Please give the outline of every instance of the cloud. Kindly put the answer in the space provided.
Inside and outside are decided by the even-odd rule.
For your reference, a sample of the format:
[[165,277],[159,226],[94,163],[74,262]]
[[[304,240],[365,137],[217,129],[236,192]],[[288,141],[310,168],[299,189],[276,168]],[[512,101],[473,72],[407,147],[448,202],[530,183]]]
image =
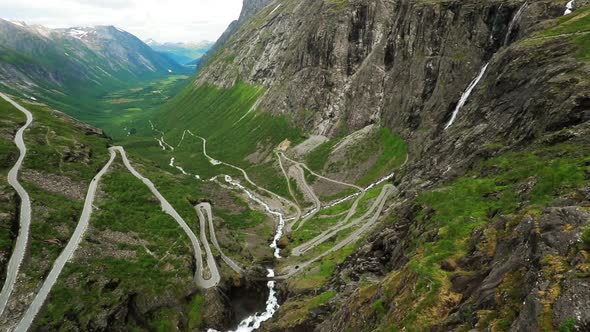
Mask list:
[[0,14],[3,18],[22,20],[30,24],[39,24],[54,28],[63,27],[101,25],[114,25],[136,35],[142,39],[153,38],[162,42],[216,40],[231,21],[238,18],[243,0],[44,0],[26,1],[0,0]]

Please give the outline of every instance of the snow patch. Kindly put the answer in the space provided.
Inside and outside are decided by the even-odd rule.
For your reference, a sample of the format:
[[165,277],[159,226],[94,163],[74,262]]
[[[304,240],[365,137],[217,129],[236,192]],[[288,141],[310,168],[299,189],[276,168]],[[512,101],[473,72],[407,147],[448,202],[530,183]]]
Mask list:
[[67,33],[70,35],[70,36],[75,38],[81,40],[86,36],[87,36],[89,32],[87,31],[82,30],[75,28],[69,29]]
[[20,21],[13,20],[9,20],[9,22],[15,25],[22,27],[26,27],[26,24],[24,22]]

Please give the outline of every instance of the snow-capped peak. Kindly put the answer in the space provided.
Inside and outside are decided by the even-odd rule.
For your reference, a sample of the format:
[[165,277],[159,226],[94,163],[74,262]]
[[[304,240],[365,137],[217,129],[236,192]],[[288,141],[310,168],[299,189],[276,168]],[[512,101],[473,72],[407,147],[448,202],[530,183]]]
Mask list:
[[26,23],[21,21],[13,20],[9,20],[7,21],[15,25],[22,27],[26,27]]
[[71,28],[67,30],[68,35],[81,40],[91,31],[86,30],[88,29],[80,28]]

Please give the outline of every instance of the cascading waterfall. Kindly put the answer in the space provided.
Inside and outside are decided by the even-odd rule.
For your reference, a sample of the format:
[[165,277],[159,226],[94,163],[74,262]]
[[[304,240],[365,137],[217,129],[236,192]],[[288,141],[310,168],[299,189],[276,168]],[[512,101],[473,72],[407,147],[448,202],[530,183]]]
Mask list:
[[[259,328],[262,323],[272,318],[279,307],[277,293],[275,288],[276,284],[275,280],[270,280],[266,283],[269,290],[269,295],[266,304],[266,308],[264,312],[255,314],[248,317],[240,322],[237,328],[234,332],[250,332]],[[274,251],[274,256],[277,258],[281,258],[280,253],[280,249],[278,246],[278,242],[283,235],[285,224],[285,219],[283,214],[274,210],[266,203],[259,198],[238,182],[234,181],[230,176],[225,176],[225,181],[231,185],[245,192],[250,199],[264,207],[265,211],[270,214],[278,217],[279,220],[277,230],[270,246]],[[267,278],[275,278],[275,273],[273,269],[267,269],[268,273]],[[219,332],[213,329],[208,329],[207,332]]]
[[[475,88],[479,83],[485,74],[490,63],[491,62],[487,62],[482,68],[479,73],[477,77],[473,80],[460,98],[459,102],[453,112],[451,118],[445,127],[445,131],[452,126],[456,119],[458,114],[468,100],[471,94]],[[507,34],[505,38],[504,46],[508,46],[510,41],[510,37],[517,23],[523,15],[524,11],[528,6],[528,1],[525,1],[514,16],[509,24]],[[575,0],[573,0],[567,5],[573,7],[575,3]]]
[[508,29],[505,39],[504,44],[504,46],[508,46],[512,32],[513,32],[517,22],[519,21],[524,11],[528,6],[528,1],[525,1],[525,2],[519,9],[510,23]]
[[488,61],[480,71],[478,75],[471,83],[467,89],[463,94],[460,99],[460,100],[455,109],[450,120],[446,126],[445,130],[451,127],[455,121],[460,110],[465,105],[471,94],[474,89],[478,84],[483,77],[489,65]]
[[570,0],[566,5],[566,9],[563,16],[571,14],[574,11],[576,3],[575,0]]

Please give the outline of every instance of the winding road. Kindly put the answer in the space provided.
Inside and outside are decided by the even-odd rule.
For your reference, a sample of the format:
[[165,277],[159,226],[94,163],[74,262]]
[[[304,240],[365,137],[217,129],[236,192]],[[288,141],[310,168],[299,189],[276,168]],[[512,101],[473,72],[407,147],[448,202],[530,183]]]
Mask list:
[[[346,199],[340,200],[335,205],[345,202],[348,198],[348,197],[352,198],[353,197],[358,196],[352,205],[346,218],[338,224],[340,225],[348,222],[356,212],[358,205],[363,197],[365,196],[366,190],[356,185],[332,179],[319,174],[311,170],[308,166],[303,163],[299,162],[288,157],[282,152],[280,152],[279,156],[301,168],[304,168],[308,171],[314,176],[323,180],[347,187],[353,188],[359,191],[357,194],[348,196]],[[291,232],[297,221],[296,220],[287,226],[287,232]],[[300,229],[306,221],[311,218],[303,218],[300,223],[296,230]],[[322,209],[318,209],[314,214],[320,211]],[[305,179],[305,174],[303,176]],[[312,191],[314,190],[310,188]]]
[[[126,167],[133,175],[144,183],[156,197],[160,201],[163,211],[170,215],[181,227],[189,237],[193,246],[196,263],[196,269],[194,279],[197,285],[205,289],[214,287],[218,285],[221,278],[213,255],[205,238],[204,243],[207,256],[207,263],[211,275],[210,278],[205,279],[203,275],[203,267],[202,252],[198,241],[193,231],[172,206],[160,193],[152,182],[134,169],[126,155],[125,150],[121,147],[109,147],[110,158],[107,163],[92,180],[88,190],[81,216],[74,232],[63,251],[55,261],[49,274],[16,328],[15,331],[23,332],[29,329],[44,303],[66,264],[71,258],[81,242],[88,227],[92,212],[97,189],[101,179],[108,170],[115,159],[118,152],[121,156]],[[205,237],[204,219],[201,219],[201,237]]]
[[13,251],[7,267],[7,273],[5,281],[0,294],[0,316],[4,312],[15,285],[18,273],[25,254],[29,236],[31,220],[31,205],[30,198],[26,190],[22,186],[18,180],[18,174],[22,166],[27,150],[24,140],[24,133],[31,124],[33,120],[33,114],[4,94],[0,92],[0,97],[11,104],[26,116],[26,123],[17,132],[14,141],[20,153],[18,160],[8,174],[8,182],[17,192],[21,200],[19,218],[19,231]]
[[209,220],[208,221],[208,225],[210,234],[211,241],[219,253],[223,261],[234,271],[239,274],[243,274],[243,270],[237,263],[227,256],[223,252],[218,242],[214,228],[211,206],[209,203],[202,203],[195,206],[198,217],[200,221],[201,237],[203,242],[203,234],[205,231],[205,219]]
[[294,160],[287,157],[283,152],[279,152],[280,156],[285,159],[308,170],[311,174],[319,178],[327,181],[330,182],[344,186],[350,187],[361,191],[365,190],[362,187],[352,184],[347,183],[329,178],[326,177],[315,172],[309,168],[306,164]]
[[277,156],[279,163],[280,168],[286,180],[288,187],[289,192],[295,203],[298,206],[299,216],[301,215],[301,210],[295,193],[291,185],[290,178],[286,171],[281,158],[280,157],[277,152]]
[[107,163],[92,180],[87,193],[82,213],[76,228],[71,238],[62,252],[55,261],[51,270],[35,297],[14,331],[23,332],[29,329],[44,303],[51,290],[58,278],[65,265],[70,259],[75,251],[78,247],[86,231],[92,214],[94,201],[98,185],[102,177],[108,170],[116,156],[115,150],[110,150],[110,158]]
[[240,172],[248,183],[257,189],[266,193],[276,198],[281,202],[287,205],[289,205],[295,208],[297,212],[297,216],[293,218],[297,219],[301,212],[299,206],[293,202],[265,188],[259,186],[251,180],[246,171],[239,167],[213,158],[207,154],[207,148],[206,150],[207,140],[200,136],[193,134],[190,130],[186,130],[190,135],[203,141],[203,155],[214,165],[224,165],[228,167],[232,168]]
[[385,185],[383,188],[379,196],[375,200],[369,210],[362,216],[350,222],[347,221],[353,216],[349,213],[343,221],[331,227],[327,230],[323,232],[315,238],[297,247],[292,250],[292,255],[296,256],[300,256],[328,240],[341,231],[347,229],[360,223],[377,210],[374,217],[378,217],[382,209],[384,203],[393,192],[394,186],[392,185]]
[[195,280],[198,286],[206,289],[214,287],[218,285],[220,281],[220,276],[215,259],[211,253],[207,242],[204,243],[207,256],[206,260],[211,274],[211,278],[205,279],[202,274],[203,268],[203,263],[202,252],[198,240],[193,231],[168,201],[164,198],[151,181],[143,176],[133,168],[127,157],[124,148],[119,146],[110,148],[117,151],[121,154],[124,163],[127,168],[134,176],[142,181],[150,190],[159,201],[160,201],[163,211],[170,215],[181,227],[183,229],[190,239],[194,250],[196,263]]
[[[301,228],[305,223],[319,212],[321,208],[321,201],[307,182],[305,178],[305,174],[303,168],[299,165],[295,164],[290,170],[294,171],[294,176],[297,182],[298,186],[300,186],[306,196],[312,200],[314,205],[313,209],[304,215],[298,225],[297,230]],[[294,223],[290,223],[288,226],[287,231],[289,234],[292,230],[292,228],[297,221],[296,219]]]
[[[18,325],[15,331],[27,331],[38,314],[65,266],[81,243],[89,224],[94,208],[93,204],[100,181],[112,165],[118,153],[129,172],[144,183],[159,201],[163,211],[172,217],[189,237],[193,248],[196,265],[194,280],[197,286],[206,289],[216,287],[221,279],[216,261],[207,239],[207,226],[211,241],[225,263],[239,275],[245,271],[234,261],[223,253],[216,236],[210,203],[201,203],[194,207],[200,223],[200,238],[205,249],[208,277],[204,276],[203,254],[199,240],[191,228],[158,190],[153,182],[143,176],[132,166],[123,147],[117,146],[109,148],[110,157],[108,161],[92,180],[89,186],[81,216],[74,232],[64,249],[53,264],[52,268]],[[314,209],[305,216],[299,227],[321,209],[321,202],[313,190],[306,182],[304,168],[320,179],[359,190],[358,197],[343,220],[308,242],[294,249],[293,254],[297,256],[303,254],[329,239],[341,231],[361,223],[370,217],[367,221],[345,239],[321,254],[295,267],[287,267],[277,279],[285,279],[304,269],[316,261],[358,239],[375,224],[388,198],[395,190],[394,185],[386,185],[369,210],[362,216],[349,223],[367,189],[328,178],[314,172],[304,164],[290,159],[282,153],[277,153],[283,173],[287,176],[282,163],[281,157],[293,163],[292,169],[296,174],[296,179],[306,193],[314,201]],[[27,151],[23,136],[25,131],[33,121],[33,114],[0,92],[0,96],[26,115],[27,120],[24,126],[18,130],[14,140],[20,152],[20,156],[8,176],[8,181],[15,189],[21,198],[19,234],[7,270],[7,278],[0,294],[0,314],[4,311],[14,287],[20,266],[24,257],[28,240],[31,220],[31,204],[28,194],[18,181],[18,175]],[[222,164],[239,171],[250,185],[278,199],[282,203],[296,208],[295,223],[301,218],[301,210],[298,205],[283,197],[255,184],[244,169],[215,159],[206,154],[206,138],[198,136],[188,130],[184,132],[203,140],[203,154],[215,165]],[[226,181],[246,192],[250,198],[263,206],[268,213],[279,218],[278,227],[271,246],[275,251],[275,257],[280,258],[278,243],[283,234],[286,219],[283,213],[273,210],[268,204],[237,182],[226,176]],[[270,296],[267,305],[267,311],[261,315],[250,316],[249,320],[259,323],[269,318],[278,307],[273,281],[269,281]],[[161,131],[162,138],[158,141],[162,147],[168,146],[171,150],[175,150],[164,141],[164,135]],[[269,277],[274,277],[274,271],[269,270]]]
[[[374,226],[379,218],[387,200],[397,189],[392,184],[388,184],[383,187],[382,191],[376,202],[378,204],[372,217],[358,229],[356,230],[345,239],[341,241],[334,246],[315,257],[309,260],[294,266],[288,266],[281,271],[283,274],[275,278],[283,280],[289,278],[301,271],[306,269],[307,267],[326,256],[345,247],[347,245],[361,239],[363,235]],[[368,216],[368,213],[363,217]]]

